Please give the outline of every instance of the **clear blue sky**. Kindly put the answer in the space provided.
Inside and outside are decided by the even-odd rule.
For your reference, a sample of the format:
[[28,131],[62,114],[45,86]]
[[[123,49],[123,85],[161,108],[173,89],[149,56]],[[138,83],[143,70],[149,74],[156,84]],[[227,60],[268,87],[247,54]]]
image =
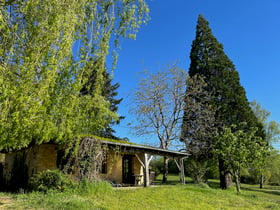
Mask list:
[[201,13],[209,22],[214,36],[223,44],[225,52],[235,65],[240,75],[241,83],[246,91],[249,101],[256,99],[266,109],[271,112],[271,119],[280,122],[280,99],[279,95],[280,67],[280,0],[230,0],[226,1],[220,0],[174,0],[170,1],[164,0],[148,0],[151,19],[146,26],[142,26],[137,36],[136,40],[123,40],[121,43],[121,49],[118,62],[117,67],[114,73],[114,81],[119,82],[121,86],[118,90],[120,97],[125,98],[119,108],[119,113],[127,117],[120,125],[116,127],[117,136],[126,137],[135,142],[143,142],[143,139],[133,136],[127,124],[133,121],[133,116],[129,114],[128,109],[130,102],[128,95],[132,89],[136,87],[139,77],[139,73],[145,69],[152,71],[158,70],[163,66],[178,61],[180,67],[188,71],[190,62],[189,55],[192,42],[195,36],[195,29],[198,16]]

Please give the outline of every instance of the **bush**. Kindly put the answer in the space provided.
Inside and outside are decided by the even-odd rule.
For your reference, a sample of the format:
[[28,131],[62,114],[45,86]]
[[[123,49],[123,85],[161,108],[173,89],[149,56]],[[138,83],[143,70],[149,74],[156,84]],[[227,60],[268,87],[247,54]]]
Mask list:
[[152,159],[152,161],[150,163],[150,170],[151,170],[155,172],[155,176],[157,177],[158,175],[163,173],[163,158],[154,158],[156,159]]
[[199,161],[195,159],[189,159],[188,162],[187,169],[189,172],[192,179],[194,183],[198,184],[201,183],[205,183],[207,179],[206,178],[206,174],[209,169],[207,160],[201,161]]
[[240,178],[241,183],[250,184],[258,184],[259,182],[254,176],[248,175],[242,175]]
[[64,174],[60,171],[56,169],[54,170],[47,170],[40,173],[36,174],[32,177],[31,178],[29,184],[29,189],[35,191],[48,192],[46,191],[53,190],[62,192],[67,188],[72,187],[74,184],[70,178],[70,177]]
[[[161,157],[160,158],[156,158],[151,161],[150,165],[150,169],[155,172],[156,176],[158,176],[160,174],[164,173],[163,166],[164,166],[163,164],[164,160],[163,159],[165,158]],[[174,160],[173,159],[169,159],[168,166],[168,173],[171,174],[178,174],[179,172],[179,170]]]

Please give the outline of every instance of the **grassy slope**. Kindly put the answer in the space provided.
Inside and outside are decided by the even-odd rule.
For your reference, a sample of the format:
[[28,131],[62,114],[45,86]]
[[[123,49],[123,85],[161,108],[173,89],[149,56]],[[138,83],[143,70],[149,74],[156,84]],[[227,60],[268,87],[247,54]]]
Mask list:
[[[212,188],[209,188],[188,183],[184,186],[180,185],[173,185],[176,181],[171,181],[171,185],[161,186],[146,188],[127,189],[101,190],[97,192],[79,193],[68,192],[62,193],[51,193],[45,194],[37,193],[23,194],[10,196],[13,202],[6,206],[7,209],[11,208],[22,209],[101,209],[142,209],[208,209],[280,209],[280,187],[270,187],[263,190],[258,189],[257,186],[251,185],[243,185],[242,195],[236,195],[235,189],[225,190],[217,189],[217,182],[213,181],[209,183]],[[4,196],[4,194],[0,194],[0,205],[1,203],[1,195]],[[170,177],[171,180],[176,177]]]

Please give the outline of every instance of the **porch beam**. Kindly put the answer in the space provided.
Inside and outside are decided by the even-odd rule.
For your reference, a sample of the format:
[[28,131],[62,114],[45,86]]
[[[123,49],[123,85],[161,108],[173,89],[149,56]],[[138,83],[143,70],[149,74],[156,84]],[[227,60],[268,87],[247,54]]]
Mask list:
[[144,168],[145,168],[145,164],[143,162],[139,157],[138,154],[135,154],[136,157],[139,162],[142,166]]
[[177,167],[179,170],[180,172],[181,170],[181,164],[180,166],[177,160],[177,159],[174,158],[174,162],[175,162]]
[[150,163],[154,156],[152,154],[148,160],[148,167]]
[[185,184],[185,179],[184,164],[184,158],[180,158],[179,160],[179,164],[177,159],[174,159],[174,161],[180,172],[180,180],[182,184]]

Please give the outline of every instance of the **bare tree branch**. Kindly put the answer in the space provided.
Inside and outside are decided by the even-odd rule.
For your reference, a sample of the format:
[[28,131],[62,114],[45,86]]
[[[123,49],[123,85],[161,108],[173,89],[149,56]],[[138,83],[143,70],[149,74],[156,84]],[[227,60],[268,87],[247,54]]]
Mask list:
[[170,142],[177,139],[178,141],[181,127],[181,123],[184,110],[184,102],[186,86],[186,79],[187,77],[185,71],[174,65],[165,70],[154,73],[146,73],[145,78],[141,79],[135,92],[134,105],[132,109],[133,113],[136,113],[137,126],[134,126],[138,135],[154,134],[158,138],[161,148],[168,149]]

